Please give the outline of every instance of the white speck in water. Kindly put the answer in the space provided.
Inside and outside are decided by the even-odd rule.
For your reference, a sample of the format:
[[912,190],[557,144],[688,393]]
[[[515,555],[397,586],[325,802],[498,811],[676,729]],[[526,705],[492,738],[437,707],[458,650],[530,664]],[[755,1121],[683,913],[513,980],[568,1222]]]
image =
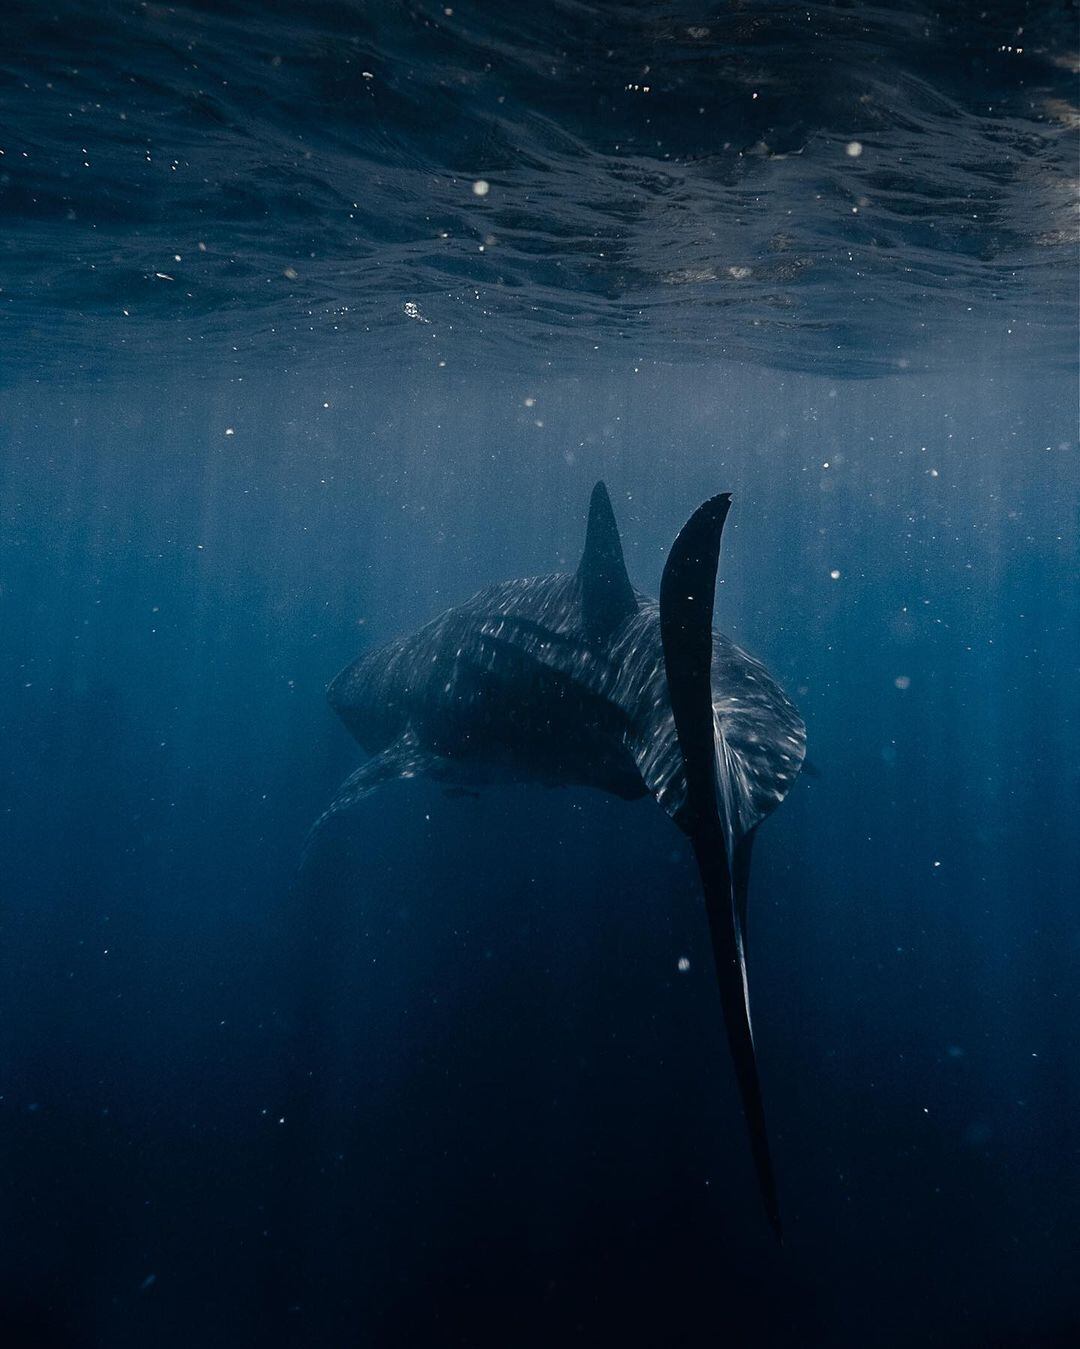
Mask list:
[[831,579],[836,580],[840,579],[841,573],[838,569],[832,569],[829,574]]
[[233,436],[235,433],[234,428],[230,427],[225,429],[225,436]]
[[679,972],[684,973],[688,972],[690,968],[690,960],[684,956],[678,959],[677,966]]
[[863,147],[862,143],[856,140],[851,140],[845,147],[847,155],[852,158],[856,158],[860,157],[863,151]]
[[911,684],[911,680],[909,676],[905,675],[899,675],[894,680],[894,686],[899,690],[903,691],[908,689]]
[[472,190],[475,196],[482,197],[487,196],[490,190],[490,185],[488,181],[482,179],[478,179],[472,183]]

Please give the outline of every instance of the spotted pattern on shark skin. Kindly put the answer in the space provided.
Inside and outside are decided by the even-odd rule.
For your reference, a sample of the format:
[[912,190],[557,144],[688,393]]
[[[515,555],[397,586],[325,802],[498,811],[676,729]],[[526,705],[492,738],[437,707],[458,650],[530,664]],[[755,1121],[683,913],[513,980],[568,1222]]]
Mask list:
[[[730,772],[718,773],[733,797],[732,824],[740,835],[747,833],[781,803],[797,776],[805,754],[805,727],[795,708],[762,664],[722,634],[714,630],[711,675],[716,742],[726,748]],[[642,691],[641,705],[651,707],[651,716],[642,718],[632,745],[636,761],[649,791],[678,824],[685,802],[685,784],[681,754],[668,699],[667,684],[659,642],[659,605],[644,599],[638,612],[614,642],[610,657],[616,680],[610,694],[617,700],[627,698],[635,687]]]
[[[640,776],[639,796],[649,792],[678,824],[685,797],[681,755],[670,709],[659,632],[659,605],[638,593],[638,611],[623,622],[600,649],[583,637],[580,625],[580,582],[570,574],[500,582],[352,665],[332,683],[329,698],[362,745],[376,754],[407,735],[421,773],[425,750],[439,767],[441,779],[458,781],[448,757],[483,758],[484,745],[478,736],[504,715],[510,727],[492,765],[491,780],[550,780],[550,771],[531,772],[527,763],[514,764],[513,724],[528,721],[531,678],[537,704],[561,681],[559,695],[567,715],[573,702],[618,731],[618,741]],[[805,727],[797,711],[764,666],[720,632],[713,632],[712,677],[717,744],[727,748],[729,773],[719,773],[733,796],[732,825],[743,835],[780,805],[797,776],[805,754]],[[565,765],[574,784],[606,787],[604,783],[569,756]],[[496,691],[507,680],[525,695],[512,707]],[[629,765],[618,763],[619,796],[633,792]],[[614,772],[616,755],[603,752],[604,763]],[[372,786],[393,776],[376,773]],[[475,763],[467,781],[478,781]]]

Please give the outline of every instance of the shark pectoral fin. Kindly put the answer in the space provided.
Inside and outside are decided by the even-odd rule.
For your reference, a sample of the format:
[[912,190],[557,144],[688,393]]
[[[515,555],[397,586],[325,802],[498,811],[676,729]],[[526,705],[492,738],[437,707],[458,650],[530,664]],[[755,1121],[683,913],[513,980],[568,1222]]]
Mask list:
[[417,776],[430,771],[441,762],[439,757],[421,749],[412,735],[406,734],[380,753],[373,756],[352,773],[342,784],[332,802],[313,824],[307,834],[301,866],[305,865],[314,845],[326,824],[332,819],[350,810],[377,788],[389,781]]
[[743,938],[750,855],[750,834],[735,842],[727,810],[722,816],[717,781],[717,761],[712,692],[712,619],[721,536],[731,497],[725,493],[702,504],[679,533],[664,568],[660,596],[660,625],[670,703],[684,766],[686,798],[677,821],[691,839],[703,887],[726,1030],[762,1197],[770,1223],[781,1237],[778,1197],[768,1143],[748,1005]]
[[577,571],[582,600],[582,625],[588,638],[593,641],[606,641],[618,626],[638,610],[638,602],[627,573],[616,520],[605,485],[602,481],[596,483],[591,496],[584,552]]

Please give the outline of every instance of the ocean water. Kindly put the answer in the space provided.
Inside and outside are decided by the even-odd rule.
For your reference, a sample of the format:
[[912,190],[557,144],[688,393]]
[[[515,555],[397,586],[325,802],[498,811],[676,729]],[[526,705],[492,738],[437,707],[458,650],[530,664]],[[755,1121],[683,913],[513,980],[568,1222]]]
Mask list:
[[[4,5],[0,81],[0,1338],[3,1349],[449,1349],[1069,1346],[1080,1342],[1080,925],[1080,623],[1076,317],[1077,7],[1069,3],[570,3],[16,3]],[[577,567],[590,489],[608,483],[634,585],[654,595],[672,538],[701,500],[730,490],[715,621],[767,664],[804,713],[813,766],[759,833],[750,911],[749,990],[786,1235],[780,1248],[764,1220],[727,1053],[699,888],[686,840],[653,803],[522,784],[457,796],[421,779],[387,785],[338,821],[302,870],[306,831],[364,756],[325,704],[325,686],[345,664],[495,581]]]

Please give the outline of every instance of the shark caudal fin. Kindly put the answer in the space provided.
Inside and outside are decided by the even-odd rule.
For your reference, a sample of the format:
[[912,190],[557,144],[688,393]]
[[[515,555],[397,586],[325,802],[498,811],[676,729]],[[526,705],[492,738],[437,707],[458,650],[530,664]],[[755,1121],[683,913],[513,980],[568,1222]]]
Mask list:
[[583,627],[588,638],[593,641],[606,641],[619,625],[638,610],[638,602],[627,573],[616,520],[605,485],[601,481],[596,483],[591,496],[585,545],[577,574],[581,586]]
[[[762,1197],[772,1227],[782,1240],[778,1199],[767,1134],[749,1012],[744,949],[745,899],[750,847],[738,851],[729,810],[718,790],[712,687],[712,619],[720,541],[731,498],[725,493],[702,504],[681,530],[665,564],[660,591],[660,626],[670,701],[685,773],[686,801],[679,823],[691,840],[702,881],[725,1024]],[[738,898],[733,868],[738,874]]]

